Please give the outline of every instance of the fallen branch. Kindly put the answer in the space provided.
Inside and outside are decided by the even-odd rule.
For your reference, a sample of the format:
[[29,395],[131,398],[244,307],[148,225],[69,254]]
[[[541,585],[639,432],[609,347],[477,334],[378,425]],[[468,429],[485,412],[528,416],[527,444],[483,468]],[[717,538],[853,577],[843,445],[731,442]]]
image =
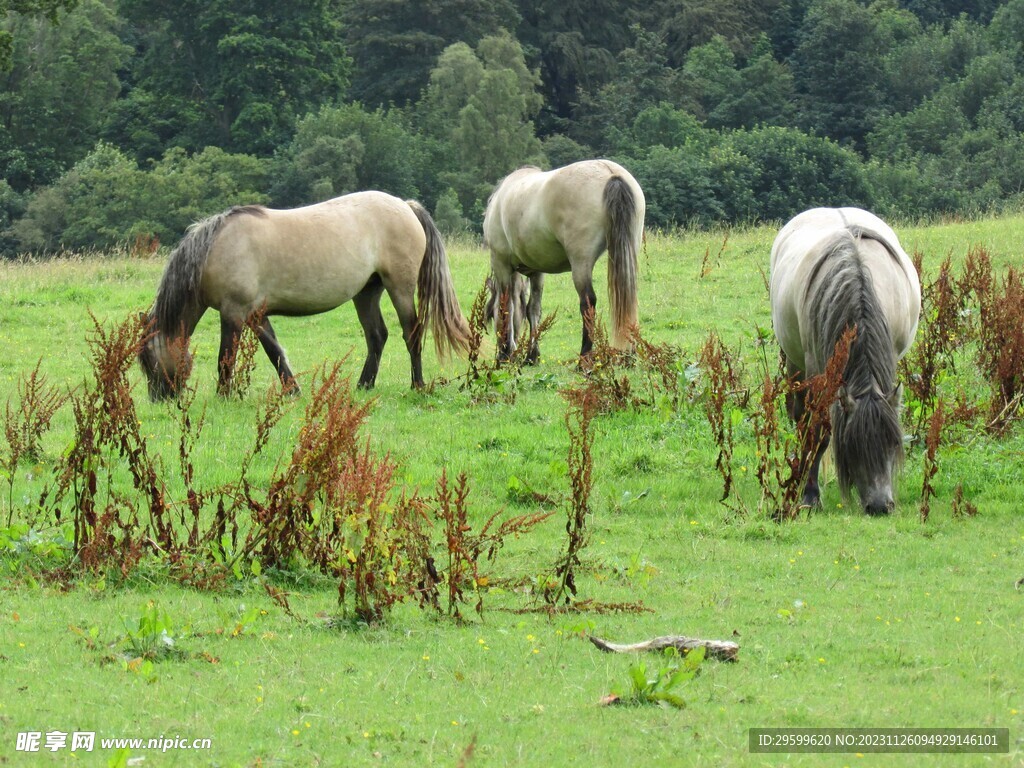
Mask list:
[[634,644],[620,644],[612,643],[591,635],[588,639],[599,649],[606,652],[622,653],[664,650],[666,648],[673,647],[684,653],[699,647],[704,647],[708,657],[720,660],[733,662],[738,661],[739,646],[736,642],[717,640],[707,640],[682,636],[665,636]]

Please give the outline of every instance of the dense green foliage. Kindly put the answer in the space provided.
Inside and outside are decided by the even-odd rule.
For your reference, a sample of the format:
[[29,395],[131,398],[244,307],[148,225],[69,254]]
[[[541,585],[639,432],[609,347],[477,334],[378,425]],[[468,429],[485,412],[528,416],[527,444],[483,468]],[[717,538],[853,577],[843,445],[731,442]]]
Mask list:
[[[648,192],[650,227],[782,219],[814,204],[861,204],[888,216],[929,217],[1017,208],[1024,161],[1024,0],[962,4],[932,0],[688,0],[680,2],[505,0],[427,0],[414,4],[377,0],[305,0],[284,5],[259,0],[173,3],[162,0],[23,0],[0,3],[0,251],[5,254],[127,242],[140,235],[173,240],[187,222],[233,203],[259,201],[289,207],[368,187],[422,200],[456,229],[477,226],[493,183],[522,163],[555,166],[586,157],[611,156],[632,170]],[[182,180],[170,181],[170,168],[182,171]]]

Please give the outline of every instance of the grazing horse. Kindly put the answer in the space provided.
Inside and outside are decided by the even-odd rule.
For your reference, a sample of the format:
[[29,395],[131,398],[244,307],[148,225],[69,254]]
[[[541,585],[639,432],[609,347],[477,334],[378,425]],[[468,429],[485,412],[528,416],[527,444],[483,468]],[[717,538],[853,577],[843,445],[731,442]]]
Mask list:
[[[632,329],[637,325],[637,255],[641,246],[646,200],[638,183],[622,166],[607,160],[585,160],[546,173],[535,167],[520,168],[502,180],[489,199],[482,229],[491,254],[491,266],[496,294],[513,300],[513,274],[530,277],[531,288],[526,313],[532,332],[540,325],[544,274],[571,272],[583,320],[581,356],[586,356],[592,348],[587,315],[596,308],[596,296],[592,282],[593,265],[606,249],[609,253],[608,288],[614,345],[628,348]],[[506,360],[515,346],[515,322],[509,322],[498,341],[498,360]],[[526,359],[535,363],[540,354],[534,339]]]
[[230,389],[234,350],[244,326],[250,322],[286,389],[297,391],[293,374],[268,318],[273,315],[304,316],[325,312],[352,300],[364,332],[368,354],[357,385],[372,389],[388,333],[380,309],[380,296],[386,290],[397,313],[411,361],[412,386],[422,387],[421,352],[423,336],[429,324],[440,357],[467,349],[469,331],[454,292],[444,245],[433,221],[422,205],[375,191],[355,193],[301,208],[278,210],[257,206],[235,207],[192,225],[168,259],[152,310],[144,318],[153,333],[138,356],[148,380],[150,398],[157,400],[173,396],[192,366],[187,343],[201,317],[209,307],[219,311],[221,324],[218,390],[225,395]]
[[[772,247],[770,292],[773,324],[791,376],[803,380],[822,373],[840,338],[849,327],[857,328],[836,402],[831,406],[832,440],[838,483],[845,499],[851,486],[856,487],[863,509],[873,515],[888,513],[893,507],[893,476],[902,458],[903,432],[898,414],[903,390],[896,382],[896,364],[914,341],[920,313],[921,295],[918,273],[891,228],[875,215],[857,208],[817,208],[800,213],[781,229]],[[818,466],[830,439],[825,435],[812,462],[802,502],[809,507],[819,505]],[[798,424],[805,409],[803,392],[788,402],[790,415]]]

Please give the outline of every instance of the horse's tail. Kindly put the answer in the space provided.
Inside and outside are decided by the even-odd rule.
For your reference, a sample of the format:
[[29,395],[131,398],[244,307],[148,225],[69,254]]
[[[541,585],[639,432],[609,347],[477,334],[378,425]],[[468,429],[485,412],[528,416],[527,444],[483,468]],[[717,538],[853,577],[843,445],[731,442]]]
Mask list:
[[643,209],[626,180],[617,175],[611,177],[605,185],[603,200],[606,213],[606,224],[605,235],[609,258],[608,274],[610,309],[613,328],[613,343],[619,347],[631,346],[631,336],[638,323],[637,280],[637,261],[642,238],[643,220]]
[[199,302],[198,289],[203,269],[210,251],[225,221],[234,214],[265,215],[265,209],[260,206],[237,206],[191,225],[182,239],[170,254],[158,288],[152,315],[156,322],[156,330],[164,334],[177,334],[181,332],[182,318],[188,308],[193,307]]
[[422,343],[422,336],[429,325],[433,334],[438,357],[443,360],[447,358],[450,351],[460,354],[466,353],[469,347],[470,331],[457,299],[442,238],[430,214],[418,202],[409,200],[408,204],[416,216],[426,235],[426,247],[419,271],[417,291],[418,309],[416,332],[417,343]]

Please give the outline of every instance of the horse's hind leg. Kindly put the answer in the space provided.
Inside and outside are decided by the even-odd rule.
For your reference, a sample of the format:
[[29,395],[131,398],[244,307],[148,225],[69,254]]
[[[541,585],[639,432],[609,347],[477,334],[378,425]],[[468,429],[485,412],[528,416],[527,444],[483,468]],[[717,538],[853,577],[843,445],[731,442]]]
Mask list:
[[281,382],[283,391],[287,394],[297,395],[300,391],[288,363],[285,351],[278,341],[268,318],[264,317],[256,328],[257,336],[264,350],[277,372]]
[[394,306],[402,328],[403,336],[410,358],[412,387],[418,389],[424,386],[422,371],[422,342],[426,329],[417,328],[418,322],[415,305],[415,282],[405,286],[401,285],[387,286],[388,293]]
[[370,389],[374,387],[384,346],[389,335],[380,308],[380,300],[383,289],[383,285],[377,276],[353,298],[358,318],[363,329],[367,347],[367,356],[357,386],[364,389]]
[[542,310],[541,306],[544,277],[543,273],[537,272],[530,276],[530,295],[527,307],[527,314],[530,330],[530,340],[526,363],[530,365],[536,364],[539,360],[540,355],[539,348],[539,340],[537,336],[537,332],[541,322]]
[[578,267],[574,265],[572,269],[572,278],[579,296],[580,311],[583,323],[581,350],[580,354],[581,358],[587,358],[592,350],[593,344],[591,334],[591,328],[594,321],[597,302],[596,294],[592,282],[592,272],[593,262],[585,267]]
[[497,353],[496,360],[499,365],[508,361],[515,349],[515,317],[516,305],[514,295],[516,281],[522,279],[515,273],[510,271],[504,262],[498,261],[492,257],[492,289],[497,309],[494,315],[494,319],[497,341]]

